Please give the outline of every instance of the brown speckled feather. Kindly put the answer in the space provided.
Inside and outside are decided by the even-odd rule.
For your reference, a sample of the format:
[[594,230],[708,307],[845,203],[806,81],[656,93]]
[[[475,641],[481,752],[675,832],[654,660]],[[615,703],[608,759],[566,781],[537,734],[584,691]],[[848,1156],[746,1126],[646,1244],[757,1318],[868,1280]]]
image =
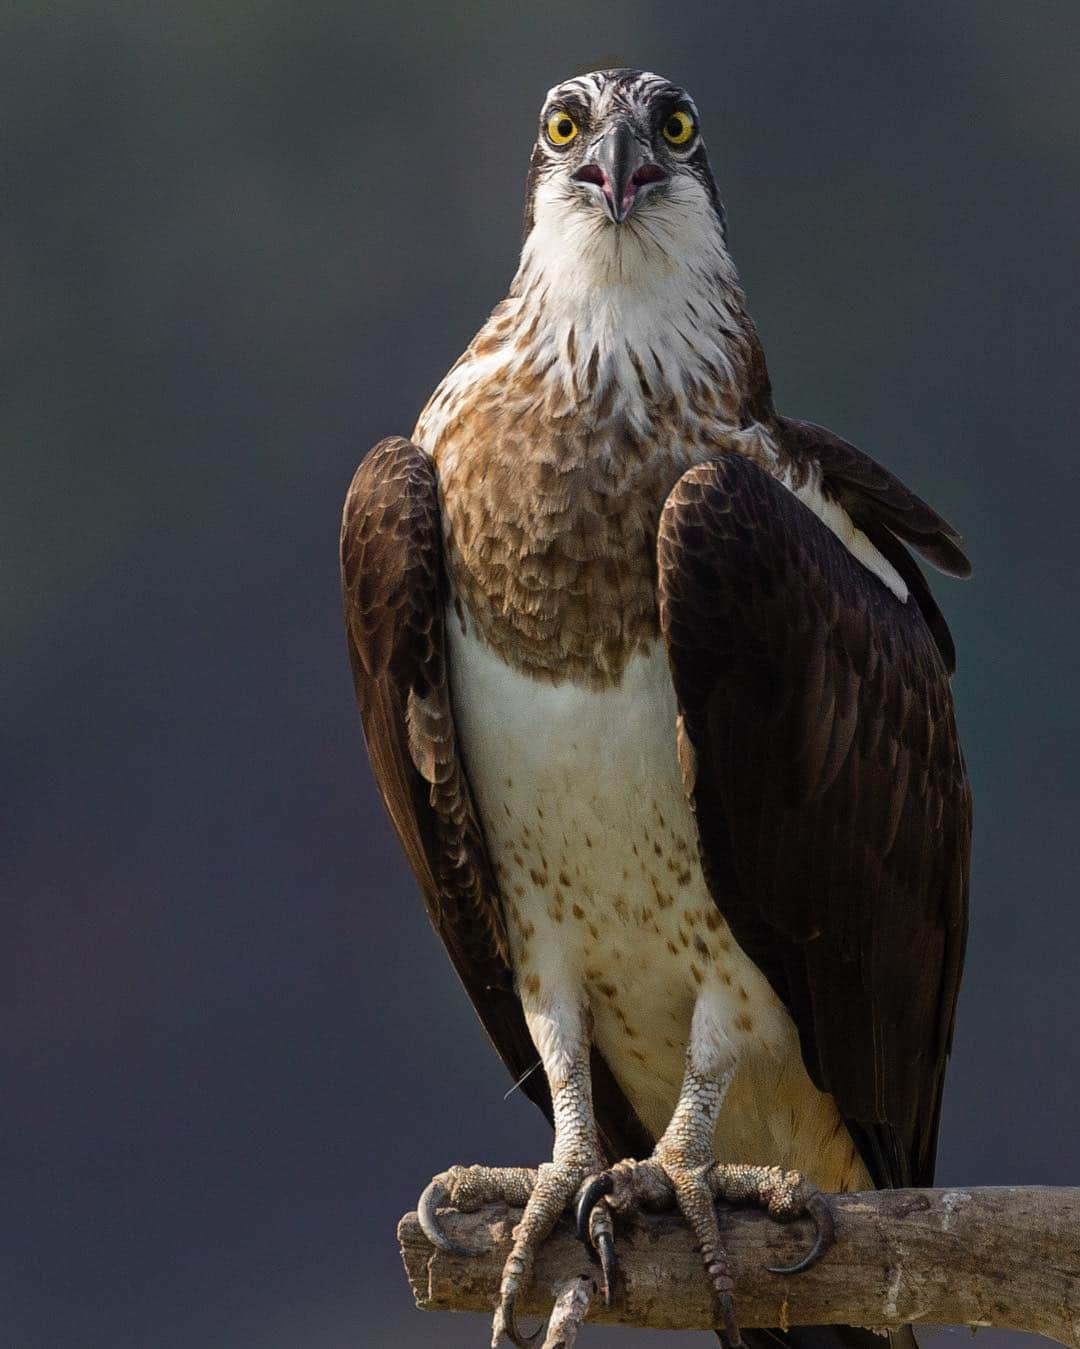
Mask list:
[[[661,616],[680,708],[680,757],[697,816],[705,873],[737,940],[767,976],[799,1028],[804,1060],[817,1086],[833,1095],[872,1176],[879,1186],[927,1185],[932,1179],[943,1075],[950,1042],[966,934],[971,801],[954,721],[947,661],[920,606],[918,589],[905,605],[866,570],[801,502],[760,468],[736,455],[726,454],[683,475],[664,506],[659,541]],[[961,571],[954,535],[886,474],[855,451],[844,467],[863,518],[896,532],[903,527]]]
[[[468,783],[458,755],[444,643],[443,614],[446,593],[436,471],[428,455],[403,438],[380,441],[359,467],[347,494],[341,530],[341,572],[349,652],[364,733],[376,783],[423,894],[428,913],[494,1045],[515,1079],[528,1072],[537,1058],[514,987],[501,903]],[[593,1057],[594,1092],[605,1144],[612,1157],[645,1154],[651,1142],[598,1054]],[[521,1087],[551,1118],[551,1105],[545,1074],[532,1071]]]

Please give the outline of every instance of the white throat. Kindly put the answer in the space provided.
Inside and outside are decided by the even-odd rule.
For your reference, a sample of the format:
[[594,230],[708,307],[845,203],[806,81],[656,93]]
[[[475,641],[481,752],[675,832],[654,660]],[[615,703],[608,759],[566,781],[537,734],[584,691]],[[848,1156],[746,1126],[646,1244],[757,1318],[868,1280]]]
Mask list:
[[658,210],[647,201],[620,226],[567,198],[563,189],[550,180],[537,186],[533,222],[509,296],[520,306],[518,326],[533,333],[526,358],[560,384],[566,400],[578,402],[585,387],[618,390],[618,406],[610,411],[635,423],[647,421],[646,401],[689,400],[697,383],[734,385],[740,376],[737,343],[746,320],[736,270],[725,245],[719,221],[703,195],[688,188],[670,192]]

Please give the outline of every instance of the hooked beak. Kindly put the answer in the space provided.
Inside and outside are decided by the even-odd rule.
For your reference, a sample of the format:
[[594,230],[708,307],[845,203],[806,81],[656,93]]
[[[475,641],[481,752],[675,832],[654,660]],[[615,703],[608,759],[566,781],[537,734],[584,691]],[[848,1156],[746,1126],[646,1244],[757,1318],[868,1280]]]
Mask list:
[[589,159],[573,175],[573,181],[592,185],[600,189],[608,215],[617,224],[626,219],[643,188],[666,180],[668,174],[657,164],[647,159],[630,124],[620,119],[607,131]]

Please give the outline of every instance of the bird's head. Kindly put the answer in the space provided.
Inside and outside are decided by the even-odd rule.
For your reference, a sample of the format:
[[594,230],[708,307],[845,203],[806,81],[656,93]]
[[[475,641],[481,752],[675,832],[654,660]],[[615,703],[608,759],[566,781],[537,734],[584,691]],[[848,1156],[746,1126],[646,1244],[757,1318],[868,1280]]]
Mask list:
[[703,142],[698,112],[689,94],[663,77],[641,71],[611,70],[575,77],[551,89],[543,104],[529,172],[525,225],[526,243],[547,254],[566,248],[603,257],[639,255],[644,265],[652,252],[672,258],[714,253],[724,240],[723,212]]

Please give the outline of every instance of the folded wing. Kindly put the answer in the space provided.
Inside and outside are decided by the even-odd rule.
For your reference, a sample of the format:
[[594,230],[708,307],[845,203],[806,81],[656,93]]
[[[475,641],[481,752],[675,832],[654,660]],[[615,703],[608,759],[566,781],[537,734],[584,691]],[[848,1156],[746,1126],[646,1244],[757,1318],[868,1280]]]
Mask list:
[[818,1087],[832,1094],[877,1185],[926,1185],[932,1179],[944,1068],[951,1037],[966,931],[971,807],[950,694],[951,641],[917,566],[896,539],[913,533],[933,560],[967,567],[951,530],[890,476],[867,478],[869,459],[843,457],[859,504],[859,526],[887,536],[912,591],[906,604],[897,598],[786,488],[749,461],[729,453],[687,472],[672,491],[662,517],[659,544],[661,619],[678,700],[680,761],[695,810],[707,880],[739,943],[762,969],[796,1021],[807,1069]]

